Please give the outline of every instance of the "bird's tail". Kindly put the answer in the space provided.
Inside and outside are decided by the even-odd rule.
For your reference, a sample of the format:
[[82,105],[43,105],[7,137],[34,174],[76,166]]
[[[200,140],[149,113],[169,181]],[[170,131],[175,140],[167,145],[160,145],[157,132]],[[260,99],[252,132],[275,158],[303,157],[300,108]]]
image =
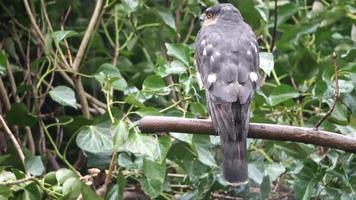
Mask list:
[[218,131],[221,139],[221,146],[223,158],[223,173],[225,180],[235,186],[248,183],[247,153],[246,144],[246,139],[248,131],[249,121],[249,104],[244,104],[242,105],[237,102],[233,103],[215,104],[209,103],[209,108],[213,123],[214,128]]
[[223,173],[225,180],[234,185],[246,184],[248,181],[247,158],[246,145],[246,141],[222,141],[223,161]]

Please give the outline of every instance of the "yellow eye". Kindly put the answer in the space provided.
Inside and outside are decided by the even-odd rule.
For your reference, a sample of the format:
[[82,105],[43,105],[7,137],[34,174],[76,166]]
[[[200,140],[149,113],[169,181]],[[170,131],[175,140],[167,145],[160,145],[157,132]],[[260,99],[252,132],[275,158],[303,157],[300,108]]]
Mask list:
[[212,19],[213,18],[213,14],[211,13],[207,13],[206,15],[207,19]]

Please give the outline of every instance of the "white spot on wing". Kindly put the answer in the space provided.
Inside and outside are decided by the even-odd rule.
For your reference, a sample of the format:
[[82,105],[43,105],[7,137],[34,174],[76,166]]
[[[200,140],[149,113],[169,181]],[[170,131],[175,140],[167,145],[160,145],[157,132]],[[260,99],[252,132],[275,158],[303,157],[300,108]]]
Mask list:
[[214,56],[211,56],[210,59],[211,62],[214,62],[215,61]]
[[204,38],[201,42],[201,45],[205,45],[206,41]]
[[208,44],[207,47],[208,48],[212,48],[214,46],[212,44]]
[[256,82],[258,78],[258,77],[257,73],[253,72],[252,72],[248,75],[250,76],[250,80],[254,82]]
[[221,55],[219,51],[216,51],[215,54],[216,56],[220,56]]
[[246,53],[247,55],[251,55],[251,51],[249,49]]
[[210,84],[211,83],[215,82],[217,78],[215,73],[211,73],[213,74],[209,74],[207,78],[207,80]]
[[206,56],[207,55],[206,48],[204,48],[203,51],[203,56]]

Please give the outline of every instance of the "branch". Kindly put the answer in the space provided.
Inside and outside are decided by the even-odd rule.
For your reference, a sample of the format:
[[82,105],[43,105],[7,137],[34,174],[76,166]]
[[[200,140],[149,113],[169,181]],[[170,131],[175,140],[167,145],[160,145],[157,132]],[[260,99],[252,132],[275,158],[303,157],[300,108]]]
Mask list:
[[335,83],[335,92],[332,106],[330,108],[326,114],[325,116],[324,116],[320,119],[315,127],[317,130],[319,127],[324,121],[333,111],[336,105],[340,94],[339,93],[338,73],[338,66],[336,62],[337,55],[334,51],[333,54],[332,53],[331,57],[334,67],[335,75],[334,73]]
[[[347,152],[351,152],[356,153],[356,138],[326,131],[319,131],[316,129],[310,128],[306,128],[282,125],[265,124],[251,123],[248,136],[249,138],[264,139],[299,142],[334,148],[343,150]],[[167,117],[149,116],[143,118],[137,122],[140,130],[145,133],[170,132],[177,132],[197,134],[208,134],[212,135],[216,134],[213,128],[210,120],[192,119],[173,117]]]
[[12,134],[11,130],[10,130],[2,116],[0,114],[0,123],[5,130],[5,131],[8,135],[16,150],[23,165],[25,166],[25,157],[20,145],[13,134]]
[[277,29],[277,23],[278,13],[278,9],[277,0],[275,0],[274,3],[275,8],[274,17],[273,35],[272,36],[271,46],[270,49],[272,53],[273,51],[273,49],[275,44]]
[[84,34],[84,36],[79,47],[77,54],[73,62],[73,69],[78,71],[78,69],[80,65],[82,59],[86,48],[87,46],[91,35],[98,20],[100,12],[103,2],[103,0],[97,0],[94,11],[88,26]]

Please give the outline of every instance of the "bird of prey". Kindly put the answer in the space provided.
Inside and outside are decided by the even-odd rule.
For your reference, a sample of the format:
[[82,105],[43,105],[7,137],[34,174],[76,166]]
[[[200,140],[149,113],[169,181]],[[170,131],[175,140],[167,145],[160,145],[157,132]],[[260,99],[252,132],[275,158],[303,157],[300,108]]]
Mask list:
[[195,47],[195,59],[198,70],[200,74],[202,83],[205,88],[208,106],[208,111],[212,121],[214,129],[220,136],[223,161],[223,174],[226,181],[233,185],[239,185],[248,183],[246,139],[248,133],[250,113],[250,104],[255,92],[259,78],[258,69],[259,63],[258,48],[258,44],[254,33],[249,25],[245,23],[238,9],[231,4],[224,3],[206,9],[201,17],[202,22],[202,26],[197,36]]

